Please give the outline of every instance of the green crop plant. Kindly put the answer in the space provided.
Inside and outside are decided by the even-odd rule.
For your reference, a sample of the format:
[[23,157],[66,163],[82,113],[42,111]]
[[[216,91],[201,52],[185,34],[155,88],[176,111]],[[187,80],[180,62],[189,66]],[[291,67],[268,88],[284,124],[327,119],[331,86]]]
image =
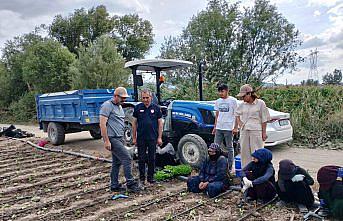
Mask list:
[[165,169],[160,170],[155,173],[154,177],[157,181],[161,181],[170,179],[177,176],[184,175],[188,175],[191,173],[192,169],[190,165],[189,165],[181,164],[183,165],[172,166],[168,165],[163,168]]

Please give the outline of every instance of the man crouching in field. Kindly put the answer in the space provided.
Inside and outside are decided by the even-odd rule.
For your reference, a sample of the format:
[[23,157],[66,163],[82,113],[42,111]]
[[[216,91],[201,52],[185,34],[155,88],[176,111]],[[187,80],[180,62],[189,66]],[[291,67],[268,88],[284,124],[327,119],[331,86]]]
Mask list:
[[125,178],[126,178],[126,185],[129,192],[136,192],[140,191],[138,184],[134,179],[131,168],[132,159],[129,153],[125,147],[123,139],[124,131],[124,121],[125,115],[123,109],[121,105],[125,102],[126,98],[129,97],[125,88],[119,86],[114,93],[113,99],[107,101],[102,104],[100,111],[100,126],[105,148],[112,152],[112,167],[110,176],[111,182],[110,187],[111,191],[125,191],[126,189],[122,187],[119,183],[118,179],[120,166],[123,165]]

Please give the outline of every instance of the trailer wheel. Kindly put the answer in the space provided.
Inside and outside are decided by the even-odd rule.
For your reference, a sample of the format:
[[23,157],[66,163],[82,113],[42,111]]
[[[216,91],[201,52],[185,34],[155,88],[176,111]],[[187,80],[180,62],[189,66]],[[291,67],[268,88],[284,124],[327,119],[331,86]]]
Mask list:
[[48,125],[48,129],[47,130],[49,139],[53,145],[59,145],[64,143],[65,137],[65,131],[63,126],[59,123],[54,122],[50,122]]
[[95,139],[101,139],[102,138],[100,130],[101,129],[97,130],[91,129],[93,130],[89,130],[91,136]]
[[179,142],[178,147],[178,151],[179,157],[182,163],[187,164],[189,164],[193,167],[195,167],[199,168],[203,162],[207,159],[208,156],[207,151],[207,147],[206,143],[199,135],[193,134],[188,134],[184,136],[183,136]]

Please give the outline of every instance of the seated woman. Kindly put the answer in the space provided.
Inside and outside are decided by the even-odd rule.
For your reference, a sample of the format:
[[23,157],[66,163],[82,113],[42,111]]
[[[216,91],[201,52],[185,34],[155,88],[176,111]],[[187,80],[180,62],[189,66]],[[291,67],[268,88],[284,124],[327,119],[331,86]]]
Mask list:
[[343,220],[343,180],[342,182],[343,174],[343,168],[339,166],[335,166],[325,166],[319,169],[317,174],[317,178],[319,185],[319,193],[318,195],[320,199],[324,201],[324,203],[329,210],[330,214],[336,219]]
[[221,155],[220,145],[213,143],[209,146],[208,151],[209,159],[204,162],[200,169],[199,176],[195,176],[189,177],[187,183],[188,191],[196,193],[204,192],[211,198],[216,196],[225,191],[229,187],[229,183],[227,175],[228,165],[227,158]]
[[314,181],[310,175],[302,168],[296,165],[290,160],[285,159],[279,162],[278,180],[276,186],[277,192],[281,200],[278,204],[283,206],[284,202],[290,203],[294,203],[298,204],[298,206],[301,212],[306,212],[308,207],[312,206],[314,202],[314,196],[311,189],[310,185],[314,185]]
[[261,200],[265,201],[270,200],[274,198],[276,194],[275,185],[275,176],[274,178],[275,172],[273,166],[271,162],[272,158],[272,153],[268,149],[262,148],[252,153],[252,161],[245,166],[242,171],[243,184],[242,192],[244,192],[250,199],[255,200]]

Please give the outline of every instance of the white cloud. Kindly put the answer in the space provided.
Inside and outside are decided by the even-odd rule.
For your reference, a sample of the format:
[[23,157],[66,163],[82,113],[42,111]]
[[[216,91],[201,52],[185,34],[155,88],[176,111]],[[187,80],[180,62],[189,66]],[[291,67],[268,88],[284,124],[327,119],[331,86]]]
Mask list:
[[150,8],[149,6],[151,2],[147,1],[150,3],[140,3],[143,1],[135,0],[116,0],[118,1],[117,4],[119,3],[119,4],[124,6],[135,11],[132,12],[137,13],[150,13]]
[[19,13],[8,10],[0,10],[0,47],[3,47],[6,40],[9,40],[16,36],[24,34],[33,31],[35,27],[41,25],[39,24],[47,23],[51,22],[53,17],[52,16],[44,15],[38,17],[32,18],[26,18],[24,17],[20,14]]
[[321,6],[330,7],[336,5],[336,3],[340,2],[342,0],[308,0],[308,6]]
[[315,10],[317,11],[314,11],[313,15],[315,16],[313,17],[317,17],[321,15],[321,12],[319,10]]

